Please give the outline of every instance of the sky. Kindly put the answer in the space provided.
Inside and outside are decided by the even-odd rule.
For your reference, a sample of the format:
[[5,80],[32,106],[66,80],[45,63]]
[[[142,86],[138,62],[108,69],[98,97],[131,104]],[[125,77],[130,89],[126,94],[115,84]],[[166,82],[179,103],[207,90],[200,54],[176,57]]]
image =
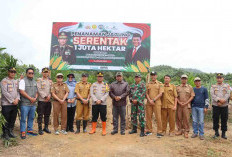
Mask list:
[[160,0],[90,0],[0,0],[0,47],[7,47],[6,52],[10,53],[20,60],[25,64],[33,64],[37,67],[42,68],[49,65],[49,61],[52,27],[52,22],[114,22],[137,23],[151,23],[151,66],[160,65],[169,65],[178,68],[195,68],[205,72],[215,72],[232,73],[232,67],[232,0],[226,0]]

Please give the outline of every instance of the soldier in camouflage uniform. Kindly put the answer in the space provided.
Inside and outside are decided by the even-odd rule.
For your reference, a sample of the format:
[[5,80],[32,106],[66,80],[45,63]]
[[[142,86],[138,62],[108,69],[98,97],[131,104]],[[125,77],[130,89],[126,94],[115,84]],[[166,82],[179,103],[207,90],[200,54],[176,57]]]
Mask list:
[[66,62],[68,62],[68,64],[75,64],[76,62],[76,55],[75,57],[73,46],[69,45],[66,44],[68,40],[68,37],[66,33],[64,32],[60,32],[58,38],[59,45],[56,45],[52,46],[51,53],[52,57],[54,55],[62,56],[62,60]]
[[141,130],[140,137],[141,137],[145,136],[144,131],[145,122],[144,120],[145,116],[144,105],[144,101],[146,94],[146,84],[143,82],[141,82],[141,76],[140,74],[136,74],[135,79],[135,83],[130,86],[129,97],[131,104],[131,119],[133,127],[133,129],[128,133],[130,134],[137,133],[137,114],[139,114],[139,119]]

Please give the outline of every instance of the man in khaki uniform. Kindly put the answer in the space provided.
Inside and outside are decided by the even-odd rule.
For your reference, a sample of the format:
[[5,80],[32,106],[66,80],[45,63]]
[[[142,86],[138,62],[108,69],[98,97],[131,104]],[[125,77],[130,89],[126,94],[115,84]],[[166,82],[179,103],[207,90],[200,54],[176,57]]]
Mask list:
[[62,73],[58,73],[56,76],[56,78],[57,82],[52,85],[51,92],[54,99],[53,104],[53,115],[54,113],[53,119],[53,123],[56,136],[57,135],[59,135],[58,127],[59,125],[59,115],[61,111],[61,133],[65,135],[68,133],[64,130],[66,130],[67,120],[67,101],[66,99],[68,95],[69,91],[69,90],[66,83],[63,83],[63,75]]
[[[49,123],[49,119],[51,112],[51,100],[50,102],[51,94],[51,88],[52,82],[48,77],[49,69],[47,68],[43,68],[42,71],[42,78],[38,78],[37,80],[38,98],[39,98],[37,110],[38,116],[37,123],[38,121],[38,126],[39,134],[42,135],[43,135],[43,131],[50,134],[51,132],[48,128]],[[43,130],[42,129],[42,119],[44,116],[44,122],[45,126]]]
[[179,131],[175,134],[178,135],[182,135],[182,133],[184,133],[184,137],[187,138],[188,138],[189,128],[189,124],[190,112],[189,110],[191,106],[190,103],[193,99],[195,95],[195,94],[191,85],[188,85],[187,82],[188,76],[184,74],[184,75],[181,76],[181,85],[177,86],[177,93],[178,97],[177,102],[178,102],[177,111],[177,118],[176,122],[178,130]]
[[172,84],[170,84],[171,78],[171,76],[167,75],[165,75],[164,78],[164,92],[162,98],[162,108],[161,112],[162,116],[162,130],[164,135],[166,132],[167,126],[167,122],[169,122],[169,129],[170,127],[169,134],[170,136],[174,136],[175,134],[175,116],[177,104],[177,97],[176,86]]
[[152,116],[154,112],[157,123],[157,137],[159,137],[159,138],[163,136],[162,133],[162,129],[161,112],[161,99],[160,99],[164,91],[163,84],[157,80],[157,73],[155,72],[151,72],[151,82],[147,84],[147,88],[146,95],[147,99],[146,110],[146,126],[147,130],[146,135],[151,135],[152,133]]
[[76,119],[77,131],[74,133],[80,133],[80,123],[82,119],[83,121],[83,132],[85,133],[87,132],[86,128],[89,117],[89,109],[90,91],[91,83],[88,82],[88,74],[82,74],[82,81],[76,84],[75,90],[75,94],[76,92],[78,98],[77,102],[76,115]]

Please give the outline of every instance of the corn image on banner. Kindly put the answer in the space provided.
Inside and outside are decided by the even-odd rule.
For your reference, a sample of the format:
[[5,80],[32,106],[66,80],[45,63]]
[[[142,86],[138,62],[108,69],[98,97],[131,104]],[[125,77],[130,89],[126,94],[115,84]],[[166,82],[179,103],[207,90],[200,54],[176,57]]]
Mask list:
[[61,70],[99,70],[116,71],[139,72],[149,72],[150,64],[150,33],[151,25],[143,23],[116,23],[82,22],[54,22],[53,24],[51,45],[50,62],[50,69]]

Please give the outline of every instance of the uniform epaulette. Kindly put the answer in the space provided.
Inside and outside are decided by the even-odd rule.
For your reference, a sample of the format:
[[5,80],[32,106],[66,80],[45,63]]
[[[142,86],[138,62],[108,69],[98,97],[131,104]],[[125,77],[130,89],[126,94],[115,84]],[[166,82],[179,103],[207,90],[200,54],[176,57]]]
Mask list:
[[69,45],[66,46],[73,48],[73,46]]
[[37,82],[41,81],[41,78],[37,78]]
[[193,87],[192,86],[188,84],[189,87]]
[[57,45],[53,45],[55,46],[51,46],[54,47],[59,46]]
[[216,85],[212,85],[213,86],[210,86],[214,88],[218,86]]

